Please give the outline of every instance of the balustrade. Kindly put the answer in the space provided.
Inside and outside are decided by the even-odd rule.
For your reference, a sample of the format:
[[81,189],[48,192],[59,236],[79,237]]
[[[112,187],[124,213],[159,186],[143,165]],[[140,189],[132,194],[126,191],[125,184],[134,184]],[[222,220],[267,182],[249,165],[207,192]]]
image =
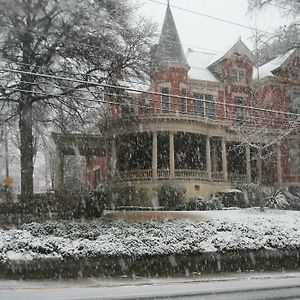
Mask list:
[[212,180],[215,181],[223,181],[224,179],[224,174],[221,170],[221,172],[212,172]]
[[247,175],[245,174],[237,174],[229,173],[228,176],[228,180],[229,182],[242,183],[247,183]]
[[175,172],[175,176],[176,178],[191,179],[199,179],[208,180],[208,175],[207,171],[203,170],[185,169],[176,169]]

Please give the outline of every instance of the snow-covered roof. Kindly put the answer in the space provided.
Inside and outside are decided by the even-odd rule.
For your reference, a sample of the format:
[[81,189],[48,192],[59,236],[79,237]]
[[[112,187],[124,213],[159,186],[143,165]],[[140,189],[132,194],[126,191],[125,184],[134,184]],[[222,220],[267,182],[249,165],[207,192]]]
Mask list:
[[297,51],[295,48],[290,50],[283,55],[281,55],[263,65],[258,68],[254,68],[253,75],[253,79],[263,78],[269,76],[274,76],[273,71],[281,67],[288,59],[291,55]]
[[155,53],[156,64],[160,65],[169,66],[173,64],[182,64],[187,66],[187,62],[177,30],[171,10],[169,4],[168,4],[159,41]]
[[215,59],[217,55],[212,53],[201,52],[192,50],[193,49],[188,49],[187,55],[186,55],[188,63],[190,67],[189,76],[190,79],[201,80],[216,82],[218,82],[218,79],[214,76],[212,72],[207,69],[207,68]]
[[216,56],[214,62],[213,60],[209,66],[211,68],[212,68],[217,64],[223,60],[230,57],[234,54],[237,53],[241,55],[244,55],[248,57],[250,61],[254,62],[254,56],[251,50],[245,45],[241,39],[240,39],[224,54],[223,54]]

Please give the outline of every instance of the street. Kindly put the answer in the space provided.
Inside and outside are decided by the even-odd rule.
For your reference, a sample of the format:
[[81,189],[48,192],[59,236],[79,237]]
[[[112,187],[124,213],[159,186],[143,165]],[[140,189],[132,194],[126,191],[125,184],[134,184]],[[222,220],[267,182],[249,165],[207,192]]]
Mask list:
[[117,300],[132,299],[179,299],[183,300],[188,299],[257,299],[300,299],[300,273],[252,273],[250,274],[231,274],[212,276],[199,276],[192,278],[157,278],[153,279],[139,278],[131,279],[127,278],[121,279],[104,279],[98,278],[82,280],[46,281],[0,281],[0,299],[11,300],[31,300],[35,299],[52,300],[104,300],[113,299]]

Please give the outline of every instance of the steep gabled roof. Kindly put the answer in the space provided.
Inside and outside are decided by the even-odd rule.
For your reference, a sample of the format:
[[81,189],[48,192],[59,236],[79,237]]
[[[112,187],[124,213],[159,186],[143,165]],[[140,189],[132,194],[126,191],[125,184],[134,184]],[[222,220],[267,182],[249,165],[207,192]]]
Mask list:
[[207,67],[210,69],[212,69],[221,62],[225,59],[229,58],[233,55],[235,54],[242,55],[246,56],[252,62],[256,61],[255,60],[254,54],[252,52],[242,41],[240,38],[233,46],[233,47],[228,50],[225,54],[219,56],[212,64]]
[[253,75],[253,79],[263,78],[269,76],[274,76],[274,72],[279,69],[286,67],[291,61],[293,59],[300,56],[300,50],[299,48],[295,48],[290,50],[284,54],[279,56],[263,65],[261,65],[258,69],[254,69]]
[[191,68],[188,74],[190,79],[201,80],[215,82],[219,82],[219,80],[215,77],[211,71],[207,69],[207,66],[211,64],[211,62],[215,61],[216,54],[203,52],[199,51],[193,50],[189,48],[186,56],[189,64]]
[[182,65],[188,68],[188,63],[186,59],[176,27],[171,10],[169,4],[166,11],[159,42],[156,48],[155,55],[155,64],[159,66],[163,66]]

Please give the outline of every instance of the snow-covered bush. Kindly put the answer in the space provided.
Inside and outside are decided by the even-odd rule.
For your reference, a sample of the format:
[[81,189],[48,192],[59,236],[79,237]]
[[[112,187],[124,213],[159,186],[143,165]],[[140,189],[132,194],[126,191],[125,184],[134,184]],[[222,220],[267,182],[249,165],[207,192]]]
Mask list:
[[293,195],[299,198],[300,201],[300,185],[297,184],[293,184],[288,186],[288,191]]
[[100,197],[97,197],[91,193],[85,190],[79,189],[81,190],[67,190],[55,193],[55,198],[57,209],[57,214],[60,219],[65,219],[88,218],[100,217],[103,211],[104,207]]
[[279,190],[277,190],[274,194],[270,196],[265,199],[265,206],[269,208],[281,209],[285,209],[289,207],[289,203],[284,193],[283,193]]
[[126,186],[121,186],[112,188],[108,187],[106,190],[107,198],[107,203],[110,208],[114,209],[119,207],[136,206],[147,206],[148,204],[148,199],[147,192],[146,190],[141,188],[137,188],[134,186],[128,186],[124,185]]
[[28,260],[38,258],[64,258],[83,259],[114,256],[118,257],[127,256],[137,257],[142,256],[157,255],[196,254],[212,252],[240,251],[269,250],[279,250],[300,249],[300,212],[267,210],[261,213],[259,209],[246,209],[231,211],[208,211],[199,213],[195,212],[190,214],[194,216],[199,215],[199,220],[172,220],[132,222],[126,222],[119,220],[108,221],[104,219],[99,219],[92,221],[54,221],[39,223],[31,223],[25,224],[18,230],[14,229],[6,230],[0,229],[0,263],[11,260]]
[[245,201],[246,207],[259,207],[260,205],[259,200],[259,196],[258,185],[254,183],[250,183],[248,184],[244,184],[240,185],[237,187],[235,188],[240,190],[243,192]]
[[215,196],[222,203],[224,207],[236,207],[243,208],[247,207],[247,204],[243,192],[237,189],[229,189],[224,191],[216,193]]
[[33,198],[23,202],[3,201],[0,205],[0,213],[7,215],[28,215],[28,214],[37,216],[38,217],[44,216],[49,214],[49,212],[57,211],[56,201],[53,193],[46,193],[42,194],[35,194]]
[[186,204],[186,210],[199,210],[203,211],[208,210],[220,210],[224,207],[223,206],[221,202],[218,198],[213,197],[213,198],[194,197],[189,199],[188,200]]
[[3,201],[12,201],[13,197],[12,188],[6,187],[0,183],[0,202]]
[[177,206],[181,205],[183,201],[183,197],[186,191],[184,187],[176,185],[168,184],[162,184],[158,190],[158,195],[159,205],[165,207],[165,209],[170,210],[174,210],[178,207]]

